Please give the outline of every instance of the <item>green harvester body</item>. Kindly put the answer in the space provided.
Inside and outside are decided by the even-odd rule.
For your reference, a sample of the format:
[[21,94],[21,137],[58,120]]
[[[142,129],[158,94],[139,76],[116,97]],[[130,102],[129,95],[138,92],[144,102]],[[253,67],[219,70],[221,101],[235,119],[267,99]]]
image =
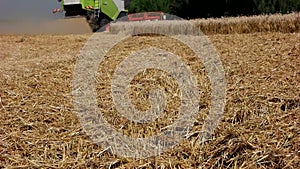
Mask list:
[[128,12],[127,8],[129,3],[129,0],[63,0],[61,1],[62,5],[62,8],[65,12],[65,16],[68,17],[81,16],[85,16],[93,31],[96,31],[107,24],[111,21],[114,21],[119,18],[123,16],[126,16]]

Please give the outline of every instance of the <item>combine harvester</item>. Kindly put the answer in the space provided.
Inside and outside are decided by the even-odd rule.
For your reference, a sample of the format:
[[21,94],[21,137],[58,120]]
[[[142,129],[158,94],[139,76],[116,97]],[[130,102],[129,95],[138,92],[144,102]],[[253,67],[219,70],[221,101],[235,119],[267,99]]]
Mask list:
[[94,33],[100,29],[100,31],[108,31],[109,23],[115,21],[119,19],[123,21],[134,21],[157,20],[161,20],[166,18],[163,12],[149,12],[133,14],[128,14],[128,11],[130,0],[58,0],[62,5],[62,9],[53,9],[53,13],[61,12],[65,11],[65,18],[69,18],[69,19],[81,17],[85,17],[87,22]]
[[[53,13],[61,12],[65,12],[65,18],[83,18],[85,17],[87,22],[89,26],[93,32],[100,31],[108,31],[112,33],[125,32],[132,34],[141,34],[149,32],[154,32],[166,34],[199,34],[199,30],[190,24],[191,23],[173,15],[169,15],[162,12],[146,12],[140,13],[128,14],[128,9],[130,4],[130,0],[57,0],[62,3],[62,9],[53,9]],[[144,22],[142,21],[161,21],[159,22]],[[133,22],[129,24],[128,22]]]
[[123,16],[126,16],[128,12],[127,8],[129,7],[129,0],[58,0],[62,5],[62,9],[54,9],[53,12],[54,13],[65,11],[65,17],[67,18],[80,17],[85,17],[87,21],[87,22],[93,31],[94,32],[98,31],[99,29],[107,24],[111,21],[113,21]]

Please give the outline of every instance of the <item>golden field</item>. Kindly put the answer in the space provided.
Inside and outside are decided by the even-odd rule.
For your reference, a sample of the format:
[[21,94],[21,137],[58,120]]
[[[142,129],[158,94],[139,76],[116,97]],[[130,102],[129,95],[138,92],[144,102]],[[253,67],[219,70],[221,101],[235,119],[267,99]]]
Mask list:
[[[125,52],[145,48],[153,45],[176,53],[188,64],[198,80],[201,95],[199,116],[188,138],[177,146],[160,156],[141,160],[119,157],[109,152],[107,147],[101,147],[91,141],[83,130],[74,110],[72,99],[72,79],[77,55],[92,34],[76,34],[57,35],[53,34],[33,35],[0,35],[0,149],[0,168],[155,168],[298,168],[300,164],[300,43],[300,32],[291,33],[273,32],[260,32],[244,34],[210,34],[208,37],[217,50],[224,67],[227,83],[226,90],[227,94],[225,112],[212,138],[203,144],[199,144],[199,132],[202,126],[204,118],[210,107],[210,86],[201,62],[194,57],[191,51],[172,39],[160,36],[134,36],[115,46],[107,55],[104,62],[99,65],[97,93],[99,105],[103,104],[104,115],[109,123],[116,128],[125,127],[119,131],[132,137],[144,133],[143,137],[155,134],[163,127],[170,124],[172,120],[168,118],[163,118],[149,126],[133,124],[123,119],[113,107],[109,88],[111,75]],[[168,102],[166,117],[178,109],[178,98],[173,98],[174,93],[178,92],[175,82],[159,71],[151,70],[145,74],[138,74],[132,83],[131,98],[136,107],[142,110],[149,108],[149,103],[145,97],[147,89],[157,86],[165,88],[168,96],[174,100]],[[153,81],[146,80],[153,76],[157,80]],[[140,89],[138,84],[144,84]]]

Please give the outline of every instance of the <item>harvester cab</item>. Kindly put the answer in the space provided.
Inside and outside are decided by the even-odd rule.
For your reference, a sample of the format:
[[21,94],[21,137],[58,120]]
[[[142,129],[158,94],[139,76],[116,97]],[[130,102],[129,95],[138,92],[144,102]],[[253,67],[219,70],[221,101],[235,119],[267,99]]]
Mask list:
[[[103,27],[107,24],[112,21],[114,21],[121,17],[126,16],[128,12],[127,7],[128,9],[130,0],[58,0],[58,2],[61,2],[62,6],[62,11],[65,11],[65,17],[78,17],[82,16],[86,17],[86,19],[90,26],[93,31],[94,32],[98,31],[101,27]],[[53,13],[59,12],[61,10],[56,9],[52,11],[54,12]]]

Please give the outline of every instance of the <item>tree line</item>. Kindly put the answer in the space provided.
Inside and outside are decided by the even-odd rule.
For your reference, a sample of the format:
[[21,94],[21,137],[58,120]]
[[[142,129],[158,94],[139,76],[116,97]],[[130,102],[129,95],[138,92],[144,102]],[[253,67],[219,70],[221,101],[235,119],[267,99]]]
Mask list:
[[199,18],[216,17],[227,16],[256,15],[261,14],[284,13],[289,13],[295,11],[300,11],[300,0],[205,0],[207,1],[199,0],[131,0],[130,5],[129,12],[133,13],[137,12],[156,11],[163,11],[163,12],[179,16],[185,18]]

